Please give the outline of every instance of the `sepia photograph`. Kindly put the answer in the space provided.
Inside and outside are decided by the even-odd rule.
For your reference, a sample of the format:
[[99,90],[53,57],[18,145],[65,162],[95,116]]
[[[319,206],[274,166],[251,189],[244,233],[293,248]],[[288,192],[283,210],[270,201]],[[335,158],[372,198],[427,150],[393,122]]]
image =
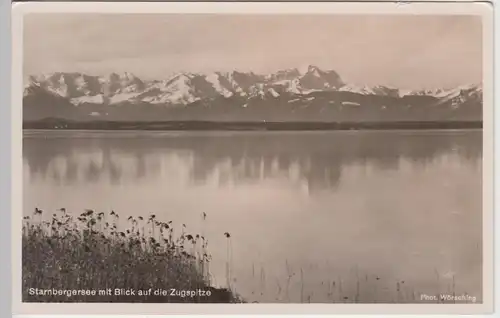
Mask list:
[[140,12],[83,11],[23,13],[21,23],[22,100],[17,106],[22,117],[19,158],[20,210],[13,212],[19,226],[20,299],[22,303],[86,303],[391,304],[476,305],[492,301],[484,279],[488,270],[484,223],[491,222],[491,204],[485,201],[485,156],[490,154],[483,127],[490,112],[486,91],[485,56],[485,11],[449,14],[440,11],[415,14],[336,12],[317,14],[258,11],[246,13],[242,11]]

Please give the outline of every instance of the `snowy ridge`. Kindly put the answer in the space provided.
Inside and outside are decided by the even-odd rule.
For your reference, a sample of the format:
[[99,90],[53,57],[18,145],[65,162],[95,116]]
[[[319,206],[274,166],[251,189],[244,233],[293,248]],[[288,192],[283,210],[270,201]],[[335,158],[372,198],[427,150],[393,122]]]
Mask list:
[[206,75],[206,80],[211,84],[217,92],[225,97],[231,97],[234,93],[229,90],[228,88],[224,87],[220,80],[221,76],[221,75],[217,73],[214,73],[207,76]]
[[267,96],[277,97],[283,93],[300,94],[305,94],[316,91],[335,89],[343,84],[338,74],[333,71],[323,71],[314,66],[309,66],[305,72],[301,73],[297,69],[283,70],[269,75],[259,75],[252,72],[247,73],[234,71],[226,73],[219,72],[207,74],[180,73],[164,80],[144,81],[133,74],[126,72],[121,74],[113,73],[107,76],[95,76],[78,73],[67,73],[59,72],[37,76],[30,76],[28,86],[38,84],[44,89],[63,97],[69,98],[73,104],[90,103],[119,104],[124,102],[137,103],[143,102],[154,104],[188,104],[206,98],[222,97],[227,98],[234,96],[244,97]]
[[[351,84],[347,84],[339,88],[339,91],[351,92],[363,95],[376,95],[381,96],[402,97],[402,95],[400,90],[396,88],[386,86],[376,85],[378,86],[357,85]],[[413,92],[408,90],[407,94],[411,94]]]
[[271,74],[262,75],[251,72],[216,72],[211,74],[181,73],[175,74],[165,79],[153,80],[143,80],[131,73],[113,73],[106,76],[97,76],[80,73],[69,73],[59,72],[29,77],[24,89],[24,97],[36,94],[41,90],[66,99],[72,104],[77,106],[86,104],[105,105],[139,105],[148,104],[166,106],[181,106],[207,100],[222,99],[241,100],[238,105],[249,105],[245,101],[251,99],[267,100],[287,99],[291,102],[298,97],[320,92],[348,92],[359,95],[370,96],[382,96],[394,98],[402,98],[406,96],[429,96],[440,100],[440,103],[449,103],[456,105],[472,100],[482,102],[482,86],[471,84],[449,89],[419,90],[406,90],[383,86],[370,86],[345,83],[334,70],[323,70],[316,66],[308,65],[306,67],[281,70]]
[[367,86],[363,85],[364,86],[359,86],[351,84],[346,84],[348,85],[342,86],[343,87],[339,88],[339,91],[343,91],[356,93],[361,94],[376,94],[374,90],[371,88]]

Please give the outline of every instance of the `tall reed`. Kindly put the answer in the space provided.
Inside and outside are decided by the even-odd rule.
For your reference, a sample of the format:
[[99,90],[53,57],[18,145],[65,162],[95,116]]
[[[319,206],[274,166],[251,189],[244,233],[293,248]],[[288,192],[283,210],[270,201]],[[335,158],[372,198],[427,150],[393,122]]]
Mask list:
[[[232,302],[238,299],[227,289],[220,289],[210,286],[210,275],[206,270],[211,259],[207,251],[207,240],[202,238],[202,253],[196,253],[196,244],[201,235],[185,234],[186,228],[183,224],[181,237],[175,237],[172,222],[159,222],[154,214],[149,217],[152,232],[150,236],[145,235],[143,218],[127,218],[127,228],[122,229],[119,222],[120,216],[113,210],[109,214],[87,210],[74,219],[64,208],[48,218],[41,209],[36,208],[32,216],[23,217],[22,255],[23,301],[74,301],[133,302]],[[135,290],[164,289],[211,291],[211,297],[184,298],[164,296],[127,297],[118,295],[109,295],[96,297],[84,296],[73,298],[54,296],[29,295],[30,288],[68,290],[88,290],[126,288]],[[193,248],[187,247],[188,242]]]

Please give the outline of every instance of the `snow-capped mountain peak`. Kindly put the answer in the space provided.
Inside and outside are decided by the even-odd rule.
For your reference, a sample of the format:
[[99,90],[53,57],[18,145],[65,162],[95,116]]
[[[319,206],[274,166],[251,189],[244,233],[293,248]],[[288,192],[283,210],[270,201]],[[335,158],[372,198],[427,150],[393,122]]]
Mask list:
[[60,98],[76,106],[94,105],[96,108],[100,105],[155,105],[167,108],[174,107],[181,107],[198,102],[202,104],[225,102],[236,107],[246,105],[245,108],[251,108],[252,104],[251,100],[258,102],[287,103],[293,100],[293,106],[302,102],[318,104],[320,99],[308,94],[320,93],[324,96],[329,96],[334,100],[322,100],[327,105],[331,105],[339,92],[348,92],[352,94],[338,94],[346,98],[364,96],[368,97],[401,98],[405,96],[421,96],[434,98],[439,105],[452,105],[452,107],[469,103],[482,103],[482,85],[465,85],[450,89],[420,90],[404,90],[378,85],[373,86],[345,83],[335,70],[324,70],[314,65],[308,65],[303,68],[290,68],[263,75],[252,72],[235,71],[227,72],[216,72],[205,74],[185,72],[180,72],[168,77],[152,80],[144,80],[129,72],[114,73],[104,76],[98,76],[81,73],[72,73],[56,72],[49,74],[28,77],[24,92],[24,97],[37,96],[43,92],[47,96]]
[[308,73],[313,72],[318,70],[320,69],[316,66],[311,64],[305,64],[301,66],[298,69],[299,72],[302,76]]
[[320,70],[317,66],[311,65],[309,65],[307,69],[307,72],[304,73],[304,75],[309,74],[313,74],[314,76],[321,77]]

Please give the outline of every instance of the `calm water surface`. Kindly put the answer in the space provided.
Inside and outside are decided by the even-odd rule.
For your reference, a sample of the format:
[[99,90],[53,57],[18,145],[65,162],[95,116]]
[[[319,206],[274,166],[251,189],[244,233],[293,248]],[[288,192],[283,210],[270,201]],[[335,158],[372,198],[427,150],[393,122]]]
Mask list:
[[[420,293],[435,294],[454,290],[458,294],[465,292],[481,300],[482,236],[481,131],[307,132],[216,132],[209,133],[173,132],[109,132],[25,131],[23,151],[24,169],[24,212],[30,215],[36,206],[48,211],[64,207],[78,214],[88,207],[100,211],[114,210],[123,215],[146,216],[153,212],[162,220],[186,225],[192,232],[206,234],[213,259],[211,268],[216,284],[226,285],[227,241],[222,234],[227,231],[232,234],[229,261],[231,269],[230,278],[232,287],[249,301],[282,302],[371,301],[397,301],[420,300]],[[208,215],[203,226],[202,211]]]

